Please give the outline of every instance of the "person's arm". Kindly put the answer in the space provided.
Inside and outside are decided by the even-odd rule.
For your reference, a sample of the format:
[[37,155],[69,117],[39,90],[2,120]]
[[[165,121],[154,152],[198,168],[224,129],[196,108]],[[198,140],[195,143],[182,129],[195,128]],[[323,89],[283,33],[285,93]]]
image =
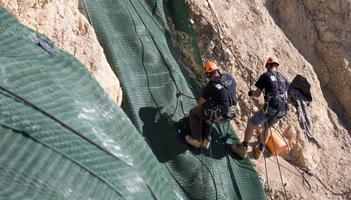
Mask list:
[[290,84],[288,80],[284,77],[284,78],[286,82],[286,89],[285,94],[287,98],[288,96],[288,92]]
[[202,92],[202,94],[198,101],[198,106],[204,106],[208,99],[210,99],[212,90],[211,84],[207,84],[204,88]]
[[252,92],[252,96],[257,97],[258,97],[262,94],[262,90],[258,88]]
[[265,86],[267,81],[267,77],[263,74],[259,77],[259,80],[255,83],[256,89],[257,90],[253,90],[249,91],[248,95],[251,96],[258,97],[262,94],[264,87]]
[[258,97],[261,95],[262,91],[261,89],[257,88],[256,90],[252,90],[248,92],[248,96],[253,97],[251,96]]
[[205,98],[201,97],[200,98],[198,101],[198,106],[202,106],[200,107],[204,106],[207,100]]

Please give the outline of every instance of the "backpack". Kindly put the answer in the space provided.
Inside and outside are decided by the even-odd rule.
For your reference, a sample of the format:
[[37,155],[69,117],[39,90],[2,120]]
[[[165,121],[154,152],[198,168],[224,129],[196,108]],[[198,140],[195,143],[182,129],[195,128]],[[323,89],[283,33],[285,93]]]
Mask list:
[[289,90],[288,93],[290,97],[290,90],[292,89],[296,89],[303,94],[307,101],[310,102],[314,99],[312,97],[311,90],[310,92],[311,86],[309,82],[308,82],[306,78],[301,75],[297,74],[289,86]]

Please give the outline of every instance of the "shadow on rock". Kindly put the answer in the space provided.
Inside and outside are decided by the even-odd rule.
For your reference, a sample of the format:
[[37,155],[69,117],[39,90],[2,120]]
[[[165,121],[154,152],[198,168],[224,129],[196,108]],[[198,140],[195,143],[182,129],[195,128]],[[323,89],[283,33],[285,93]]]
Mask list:
[[143,123],[143,135],[147,140],[153,152],[156,156],[159,161],[163,163],[173,159],[178,155],[186,151],[188,148],[184,141],[185,132],[181,132],[180,122],[172,121],[167,113],[161,113],[159,109],[152,107],[144,107],[139,110],[139,115]]
[[[201,153],[206,157],[210,157],[214,159],[221,159],[229,154],[233,154],[228,144],[228,140],[232,137],[228,134],[221,133],[220,128],[214,125],[211,130],[212,141],[211,139],[210,149],[197,149],[186,143],[184,138],[186,134],[190,134],[189,118],[187,117],[182,118],[178,121],[174,121],[167,113],[162,113],[159,109],[152,107],[142,107],[139,112],[140,117],[143,122],[143,135],[146,139],[153,152],[159,161],[163,163],[175,159],[180,154],[189,149],[194,155],[200,155]],[[230,155],[237,159],[235,155]]]

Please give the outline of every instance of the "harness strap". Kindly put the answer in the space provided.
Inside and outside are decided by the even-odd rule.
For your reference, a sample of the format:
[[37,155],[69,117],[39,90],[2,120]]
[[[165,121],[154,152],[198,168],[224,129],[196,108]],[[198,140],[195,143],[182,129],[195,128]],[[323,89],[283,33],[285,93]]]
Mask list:
[[229,107],[235,105],[235,102],[234,97],[232,97],[231,93],[230,93],[227,85],[223,83],[222,78],[222,76],[219,81],[212,81],[219,84],[225,88],[228,96],[229,102]]
[[267,97],[270,95],[278,96],[282,96],[285,97],[285,94],[283,94],[287,91],[279,91],[280,87],[281,89],[282,84],[281,80],[281,76],[279,72],[275,72],[278,74],[276,74],[271,71],[269,71],[272,75],[276,77],[277,81],[277,90],[276,92],[272,94],[273,93],[269,93],[268,92]]
[[[226,122],[234,118],[235,114],[233,113],[234,109],[233,107],[236,103],[234,98],[231,94],[229,90],[228,85],[223,82],[226,80],[223,76],[218,80],[212,80],[212,82],[216,84],[220,84],[223,88],[225,88],[228,98],[229,102],[229,106],[223,105],[217,105],[209,106],[209,109],[207,109],[206,113],[209,117],[211,119],[207,120],[212,123],[219,122]],[[225,113],[223,116],[223,112],[225,111]]]

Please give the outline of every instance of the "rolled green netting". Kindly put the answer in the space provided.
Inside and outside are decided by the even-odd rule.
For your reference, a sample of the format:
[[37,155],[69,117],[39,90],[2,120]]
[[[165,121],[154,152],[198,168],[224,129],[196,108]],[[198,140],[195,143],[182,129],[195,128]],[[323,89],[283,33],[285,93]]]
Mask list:
[[47,200],[66,199],[72,200],[79,199],[85,200],[94,199],[181,199],[180,195],[172,187],[168,177],[168,173],[157,160],[148,146],[124,112],[111,100],[90,74],[87,69],[72,56],[55,47],[47,38],[21,25],[7,11],[0,7],[0,185],[0,200],[19,199]]
[[[121,82],[124,93],[124,97],[122,107],[140,132],[146,139],[159,161],[168,172],[168,176],[177,192],[187,199],[264,199],[265,195],[259,177],[248,159],[239,161],[232,155],[225,143],[228,138],[233,138],[235,142],[239,142],[232,129],[226,125],[217,125],[212,131],[213,138],[210,151],[196,150],[187,146],[184,141],[184,132],[183,125],[187,123],[185,116],[192,107],[196,105],[195,100],[187,97],[192,97],[199,93],[194,80],[190,78],[185,67],[177,62],[178,55],[173,42],[169,37],[171,29],[166,28],[171,20],[178,20],[175,27],[181,30],[184,24],[189,22],[183,11],[179,13],[176,9],[186,9],[184,0],[98,0],[82,0],[85,11],[96,32],[110,64]],[[165,12],[166,8],[173,9],[169,12]],[[167,13],[172,13],[171,17]]]

